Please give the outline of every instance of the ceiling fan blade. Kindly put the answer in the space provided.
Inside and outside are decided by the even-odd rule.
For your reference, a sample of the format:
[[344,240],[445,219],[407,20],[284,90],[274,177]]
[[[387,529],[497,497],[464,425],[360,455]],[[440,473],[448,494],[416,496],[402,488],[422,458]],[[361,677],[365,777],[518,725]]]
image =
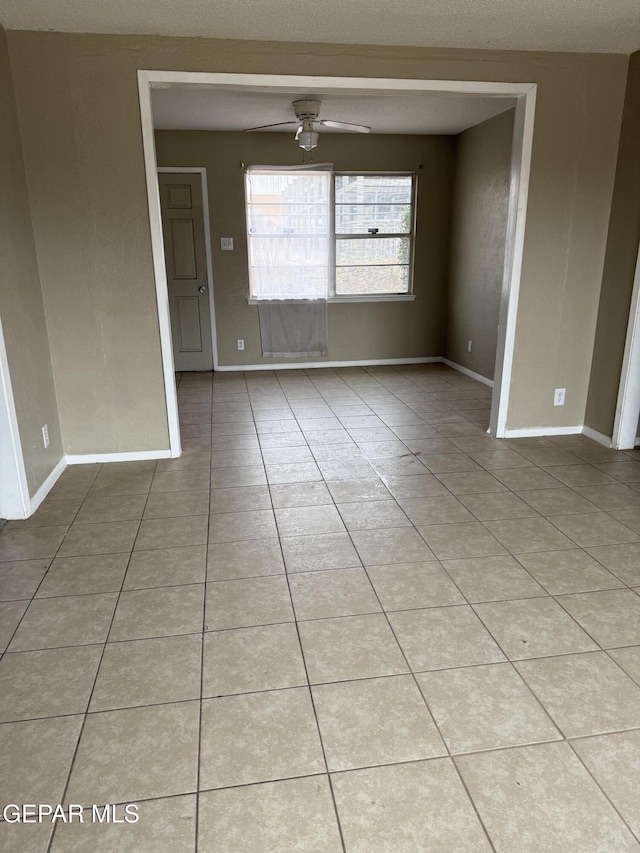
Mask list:
[[250,132],[259,131],[271,128],[280,127],[285,127],[298,124],[298,122],[294,120],[291,121],[283,122],[261,126],[253,127],[244,130],[243,132]]
[[371,132],[371,127],[362,125],[348,123],[340,121],[328,120],[321,120],[315,123],[321,126],[354,132],[367,133]]

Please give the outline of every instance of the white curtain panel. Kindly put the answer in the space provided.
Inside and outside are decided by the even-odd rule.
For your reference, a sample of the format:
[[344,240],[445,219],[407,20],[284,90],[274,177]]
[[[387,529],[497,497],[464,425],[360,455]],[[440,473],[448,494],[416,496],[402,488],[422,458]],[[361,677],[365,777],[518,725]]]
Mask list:
[[251,296],[258,304],[263,356],[269,358],[291,358],[327,355],[327,309],[331,256],[330,210],[332,164],[311,164],[306,166],[256,166],[247,168],[246,185],[250,286]]
[[327,314],[327,300],[289,301],[266,300],[258,302],[258,308],[263,357],[270,358],[291,358],[328,356]]

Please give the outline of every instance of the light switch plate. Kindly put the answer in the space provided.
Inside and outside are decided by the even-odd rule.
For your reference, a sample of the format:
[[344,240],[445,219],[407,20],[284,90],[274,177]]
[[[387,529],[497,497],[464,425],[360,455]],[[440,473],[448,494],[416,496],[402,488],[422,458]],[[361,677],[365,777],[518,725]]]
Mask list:
[[222,237],[220,242],[221,244],[221,250],[226,251],[233,251],[233,238],[229,237]]

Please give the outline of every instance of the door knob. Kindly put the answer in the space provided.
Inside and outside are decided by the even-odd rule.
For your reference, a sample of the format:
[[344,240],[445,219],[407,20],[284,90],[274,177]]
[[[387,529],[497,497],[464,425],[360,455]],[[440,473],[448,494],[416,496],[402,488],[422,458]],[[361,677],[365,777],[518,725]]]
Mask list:
[[198,289],[201,294],[206,292],[206,287],[204,286],[200,286]]

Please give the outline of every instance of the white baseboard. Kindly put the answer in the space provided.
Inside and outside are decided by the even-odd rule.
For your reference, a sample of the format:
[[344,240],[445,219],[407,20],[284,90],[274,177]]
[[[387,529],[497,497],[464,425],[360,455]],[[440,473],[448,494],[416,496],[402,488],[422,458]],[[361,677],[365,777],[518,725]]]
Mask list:
[[72,454],[66,456],[66,462],[70,465],[83,464],[137,461],[151,460],[171,458],[171,451],[167,448],[166,450],[144,451],[118,452],[90,454]]
[[63,456],[56,465],[35,493],[30,499],[29,517],[34,514],[51,490],[67,466],[67,458]]
[[475,380],[492,388],[494,387],[494,381],[483,376],[442,356],[441,361],[448,366],[466,375]]
[[288,363],[282,362],[271,364],[223,365],[217,367],[218,372],[233,371],[263,371],[322,368],[358,367],[396,365],[404,365],[442,362],[442,356],[426,357],[391,359],[333,361],[303,362]]
[[577,426],[555,427],[543,427],[516,429],[505,429],[504,438],[521,438],[534,437],[555,436],[581,434],[583,431],[583,425],[575,425]]
[[585,425],[582,429],[582,433],[587,437],[608,448],[612,448],[612,441],[611,437],[597,431]]

